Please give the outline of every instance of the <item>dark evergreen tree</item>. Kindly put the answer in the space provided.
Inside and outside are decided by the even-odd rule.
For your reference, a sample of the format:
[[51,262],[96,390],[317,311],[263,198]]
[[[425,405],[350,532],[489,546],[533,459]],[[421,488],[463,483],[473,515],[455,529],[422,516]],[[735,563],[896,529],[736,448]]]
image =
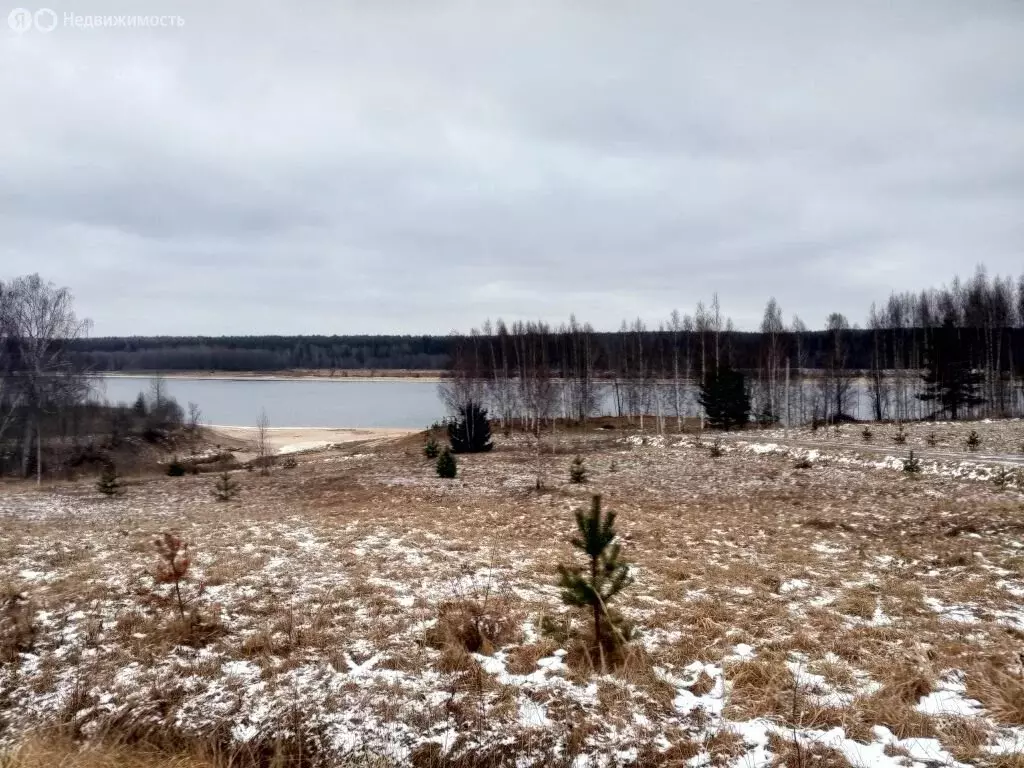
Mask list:
[[143,418],[147,416],[148,410],[144,393],[140,392],[132,407],[132,410],[135,415]]
[[177,456],[174,456],[167,469],[167,475],[174,477],[180,477],[186,475],[186,468],[179,460]]
[[123,493],[123,486],[117,473],[115,463],[109,460],[104,465],[99,479],[97,483],[97,489],[103,494],[109,497],[112,497]]
[[584,461],[581,455],[577,454],[570,465],[569,475],[570,483],[577,484],[585,483],[587,480],[587,473]]
[[614,648],[623,637],[619,636],[614,616],[609,612],[608,605],[613,598],[631,583],[628,566],[620,557],[620,547],[614,525],[616,516],[613,511],[602,515],[600,495],[593,495],[589,512],[577,511],[575,517],[578,534],[571,539],[572,545],[586,555],[589,561],[586,569],[575,566],[558,565],[562,600],[570,606],[589,607],[593,615],[595,643],[602,648]]
[[699,401],[705,411],[708,424],[713,427],[728,430],[735,427],[742,427],[749,421],[751,409],[751,399],[744,374],[723,365],[712,370],[702,381]]
[[923,374],[924,392],[916,396],[922,401],[936,403],[938,407],[935,414],[947,412],[952,420],[956,420],[970,409],[982,404],[985,400],[980,394],[983,378],[981,372],[975,369],[966,353],[967,346],[961,338],[959,330],[948,321],[943,327],[933,331],[926,353],[927,368]]
[[438,476],[442,478],[451,479],[455,478],[457,474],[457,463],[455,457],[449,449],[445,448],[441,453],[437,460],[436,469]]
[[459,407],[459,417],[448,424],[448,434],[452,453],[469,453],[490,451],[493,447],[487,409],[473,401],[469,401],[463,406]]

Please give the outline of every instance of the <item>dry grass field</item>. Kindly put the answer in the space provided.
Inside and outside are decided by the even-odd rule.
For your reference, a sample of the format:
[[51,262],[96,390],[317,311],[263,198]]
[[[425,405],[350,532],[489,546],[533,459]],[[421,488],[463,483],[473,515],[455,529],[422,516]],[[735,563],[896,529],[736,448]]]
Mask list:
[[[718,458],[692,436],[643,436],[620,430],[554,435],[542,459],[546,488],[534,490],[537,460],[529,437],[498,438],[494,453],[461,457],[457,480],[440,480],[421,452],[422,436],[301,454],[293,468],[234,473],[243,489],[233,502],[215,502],[210,475],[134,480],[119,499],[103,499],[89,483],[0,486],[0,757],[4,768],[248,767],[253,766],[918,766],[1024,767],[1024,493],[984,450],[1011,451],[1024,442],[1024,424],[975,424],[985,447],[964,463],[958,425],[941,427],[948,444],[928,446],[929,426],[908,426],[909,441],[886,456],[864,451],[855,426],[834,434],[774,430],[725,439]],[[596,492],[618,515],[618,530],[636,582],[616,600],[637,636],[617,658],[601,658],[591,651],[585,616],[560,604],[555,565],[572,560],[573,514]],[[179,605],[172,585],[156,583],[156,536],[172,531],[189,543],[192,560]],[[590,482],[569,485],[567,465],[577,451],[586,459]],[[922,454],[924,471],[914,477],[899,469],[908,447]],[[871,442],[888,446],[887,426]]]

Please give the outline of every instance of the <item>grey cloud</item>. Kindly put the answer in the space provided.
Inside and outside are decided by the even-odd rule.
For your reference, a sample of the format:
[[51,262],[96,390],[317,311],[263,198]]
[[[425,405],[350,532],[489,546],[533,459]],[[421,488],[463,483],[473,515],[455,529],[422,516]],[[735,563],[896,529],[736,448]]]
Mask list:
[[0,120],[0,262],[4,276],[35,270],[73,289],[97,333],[446,332],[499,316],[564,320],[571,312],[606,329],[637,315],[656,326],[675,306],[686,312],[715,292],[741,328],[755,325],[768,295],[816,326],[834,309],[857,321],[891,290],[921,289],[986,262],[992,272],[1020,272],[1024,179],[1024,6],[1016,2],[744,2],[700,3],[449,2],[204,4],[94,3],[74,13],[175,13],[186,19],[182,29],[59,29],[48,35],[0,31],[0,100],[12,106]]

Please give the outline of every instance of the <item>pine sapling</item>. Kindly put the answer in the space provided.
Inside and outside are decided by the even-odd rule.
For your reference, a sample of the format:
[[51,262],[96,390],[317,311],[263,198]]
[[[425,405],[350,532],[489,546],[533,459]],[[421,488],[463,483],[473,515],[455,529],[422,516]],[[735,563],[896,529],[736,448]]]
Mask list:
[[893,438],[894,443],[898,445],[902,445],[906,443],[907,437],[902,423],[900,423],[897,428],[897,430]]
[[588,478],[584,460],[581,455],[577,454],[570,465],[569,476],[570,483],[575,484],[579,484],[586,483]]
[[938,442],[938,438],[935,432],[931,431],[926,438],[926,442],[928,446],[933,448],[937,446]]
[[423,451],[426,458],[432,460],[437,459],[440,453],[440,447],[434,436],[429,436],[425,444]]
[[449,479],[455,478],[457,474],[457,465],[456,458],[447,447],[441,453],[437,460],[436,466],[436,470],[439,477]]
[[713,458],[718,458],[724,455],[725,452],[721,444],[720,439],[716,437],[714,441],[709,448],[709,455]]
[[[178,611],[182,620],[186,619],[185,608],[186,601],[182,593],[182,583],[187,581],[191,560],[188,543],[178,536],[170,533],[165,533],[155,539],[154,543],[159,559],[153,571],[153,575],[157,584],[167,584],[172,585]],[[193,599],[197,598],[204,590],[201,584]]]
[[874,434],[869,426],[865,426],[861,433],[863,441],[868,443],[872,441]]
[[229,501],[239,494],[240,483],[233,478],[229,472],[225,470],[219,476],[214,486],[213,494],[218,501],[225,502]]
[[614,525],[616,517],[614,512],[601,513],[601,495],[593,495],[588,514],[579,509],[574,516],[578,534],[571,539],[572,545],[586,556],[589,561],[586,568],[561,564],[558,567],[562,601],[568,605],[592,609],[595,644],[601,649],[613,649],[622,641],[626,640],[609,611],[608,603],[631,583],[628,565],[620,557],[620,547]]
[[966,440],[966,445],[970,451],[976,451],[980,446],[981,442],[981,438],[975,430],[972,430],[969,434]]
[[922,470],[920,459],[915,457],[912,449],[903,463],[903,471],[908,474],[915,475],[920,474]]
[[186,470],[183,464],[179,460],[177,456],[174,456],[168,466],[167,471],[168,476],[177,477],[181,477],[186,474]]
[[114,462],[108,461],[104,465],[99,479],[97,483],[97,489],[103,494],[108,497],[112,497],[122,494],[124,491],[123,485],[117,472]]

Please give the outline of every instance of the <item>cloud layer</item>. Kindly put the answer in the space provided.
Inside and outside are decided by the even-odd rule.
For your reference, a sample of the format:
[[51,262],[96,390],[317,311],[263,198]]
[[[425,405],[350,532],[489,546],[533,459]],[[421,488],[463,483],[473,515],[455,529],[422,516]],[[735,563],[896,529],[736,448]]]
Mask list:
[[487,317],[565,319],[571,311],[605,329],[638,315],[652,325],[716,292],[739,327],[755,327],[768,295],[815,327],[834,309],[861,323],[870,304],[891,292],[940,284],[984,260],[992,273],[1024,270],[1024,4],[1017,2],[659,2],[380,2],[146,3],[52,7],[77,14],[172,13],[184,18],[184,27],[0,31],[0,261],[3,278],[33,270],[72,288],[98,334],[445,332],[477,325]]

